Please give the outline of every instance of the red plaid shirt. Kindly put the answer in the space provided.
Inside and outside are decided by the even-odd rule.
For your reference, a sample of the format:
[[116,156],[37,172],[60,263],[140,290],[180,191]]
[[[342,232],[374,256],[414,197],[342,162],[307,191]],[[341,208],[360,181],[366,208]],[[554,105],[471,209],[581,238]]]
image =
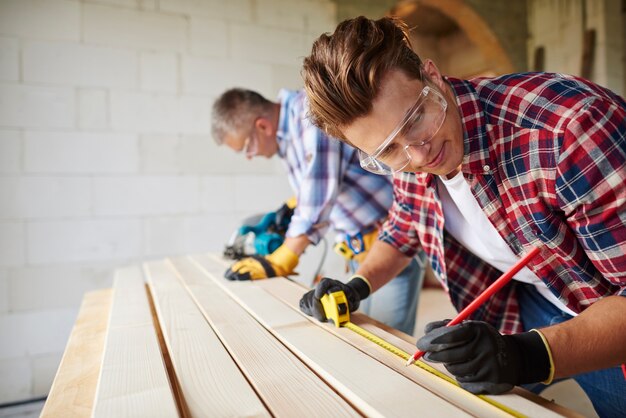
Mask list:
[[[484,78],[467,81],[448,78],[462,116],[465,152],[462,172],[481,208],[516,255],[521,256],[534,246],[540,247],[540,253],[528,266],[566,306],[579,313],[601,298],[611,295],[626,295],[626,101],[615,94],[585,80],[559,74],[532,73],[508,75],[490,79]],[[442,206],[435,187],[434,176],[426,173],[400,173],[394,177],[394,203],[379,238],[411,257],[420,247],[424,249],[436,274],[458,310],[463,309],[502,273],[475,256],[445,232]],[[487,321],[506,333],[523,332],[516,295],[517,281],[512,281],[472,315],[472,319]]]

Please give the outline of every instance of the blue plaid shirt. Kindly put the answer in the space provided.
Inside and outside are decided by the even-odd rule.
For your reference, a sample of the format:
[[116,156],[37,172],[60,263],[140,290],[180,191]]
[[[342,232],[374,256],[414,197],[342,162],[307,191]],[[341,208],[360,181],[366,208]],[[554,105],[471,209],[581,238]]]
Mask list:
[[387,177],[373,174],[362,169],[359,163],[358,154],[354,148],[329,137],[311,123],[307,117],[308,107],[305,92],[281,90],[279,94],[279,101],[281,105],[277,135],[279,154],[287,168],[290,185],[297,195],[297,206],[287,232],[288,238],[305,234],[314,245],[318,243],[330,226],[344,238],[346,234],[353,235],[375,226],[377,222],[384,220],[392,203],[393,197],[391,180]]

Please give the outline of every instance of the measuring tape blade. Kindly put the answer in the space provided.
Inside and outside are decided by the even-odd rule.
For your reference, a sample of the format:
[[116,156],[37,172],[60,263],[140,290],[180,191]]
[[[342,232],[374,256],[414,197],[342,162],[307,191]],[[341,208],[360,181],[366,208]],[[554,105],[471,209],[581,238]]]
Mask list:
[[[386,341],[374,334],[366,330],[351,322],[346,322],[342,324],[342,326],[352,331],[392,353],[404,360],[408,360],[412,355]],[[449,376],[443,373],[422,361],[418,360],[412,364],[458,387],[460,387],[459,383]],[[523,414],[484,395],[475,395],[484,401],[509,414],[515,417],[522,418],[526,418],[526,415]]]

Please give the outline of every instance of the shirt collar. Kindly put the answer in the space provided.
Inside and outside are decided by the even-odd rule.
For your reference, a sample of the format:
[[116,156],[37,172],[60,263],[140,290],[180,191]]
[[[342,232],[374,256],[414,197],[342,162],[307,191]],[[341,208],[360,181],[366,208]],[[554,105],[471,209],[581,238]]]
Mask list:
[[288,144],[291,139],[289,132],[289,111],[292,101],[297,97],[298,93],[297,91],[292,91],[285,89],[280,89],[278,96],[278,101],[280,104],[280,108],[276,138],[278,145],[278,152],[280,157],[285,157]]
[[490,143],[487,131],[487,120],[483,103],[476,90],[474,85],[471,81],[448,78],[450,84],[455,95],[456,101],[461,117],[462,126],[464,134],[464,156],[462,164],[462,172],[470,174],[483,174],[495,166],[493,153],[495,144]]
[[[478,174],[482,175],[492,170],[495,166],[493,155],[493,144],[489,144],[489,137],[487,133],[487,120],[485,116],[484,108],[479,96],[473,84],[467,80],[462,80],[446,76],[446,80],[452,89],[459,112],[461,116],[461,121],[464,138],[464,156],[462,161],[461,172],[468,174]],[[432,186],[435,176],[428,173],[416,173],[416,180],[421,183],[429,187]]]

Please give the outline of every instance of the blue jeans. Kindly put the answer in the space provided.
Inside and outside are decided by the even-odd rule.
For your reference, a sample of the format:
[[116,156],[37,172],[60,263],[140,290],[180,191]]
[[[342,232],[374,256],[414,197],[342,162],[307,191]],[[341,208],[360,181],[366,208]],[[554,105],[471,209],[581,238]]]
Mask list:
[[[424,276],[425,255],[421,253],[414,257],[406,268],[397,276],[360,303],[359,311],[387,325],[410,335],[414,332],[419,294],[422,287]],[[358,264],[352,260],[349,265],[353,272],[357,270]]]
[[[619,366],[582,374],[573,377],[590,399],[596,411],[600,417],[626,417],[626,380]],[[553,325],[569,320],[573,317],[563,312],[539,294],[534,286],[522,283],[518,283],[517,293],[520,307],[520,311],[525,330]],[[540,383],[523,386],[535,393],[539,393],[548,386]]]

